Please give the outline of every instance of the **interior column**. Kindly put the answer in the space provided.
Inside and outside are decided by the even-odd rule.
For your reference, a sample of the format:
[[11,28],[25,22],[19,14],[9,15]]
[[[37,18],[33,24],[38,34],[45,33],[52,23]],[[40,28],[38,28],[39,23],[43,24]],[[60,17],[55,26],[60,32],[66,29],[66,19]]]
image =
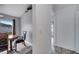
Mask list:
[[36,54],[46,54],[50,53],[51,49],[51,35],[50,30],[51,32],[50,27],[51,13],[51,5],[47,5],[46,3],[46,5],[40,4],[35,4],[37,5],[33,5],[33,15],[32,13],[33,19],[32,17],[33,21],[32,19],[33,23],[33,53]]

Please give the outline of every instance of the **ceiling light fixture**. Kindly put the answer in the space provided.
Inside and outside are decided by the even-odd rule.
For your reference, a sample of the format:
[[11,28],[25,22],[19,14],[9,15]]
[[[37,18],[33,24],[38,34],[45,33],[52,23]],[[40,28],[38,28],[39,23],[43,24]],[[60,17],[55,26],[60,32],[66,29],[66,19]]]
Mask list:
[[0,15],[0,17],[4,17],[4,15]]

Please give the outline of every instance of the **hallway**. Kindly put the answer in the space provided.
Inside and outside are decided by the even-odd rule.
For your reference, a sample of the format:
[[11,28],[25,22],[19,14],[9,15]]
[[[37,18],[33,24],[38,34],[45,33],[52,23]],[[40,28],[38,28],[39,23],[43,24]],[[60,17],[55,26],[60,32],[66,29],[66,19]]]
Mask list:
[[[79,5],[69,4],[4,4],[0,5],[0,49],[5,50],[0,52],[2,53],[6,53],[5,51],[13,53],[15,53],[16,49],[17,51],[21,51],[17,54],[21,53],[22,54],[28,53],[28,52],[32,54],[74,54],[79,53],[79,25],[78,27],[79,23]],[[11,21],[16,20],[13,22]],[[5,49],[1,48],[4,47]],[[20,41],[17,41],[18,40]],[[29,52],[30,51],[32,52]]]

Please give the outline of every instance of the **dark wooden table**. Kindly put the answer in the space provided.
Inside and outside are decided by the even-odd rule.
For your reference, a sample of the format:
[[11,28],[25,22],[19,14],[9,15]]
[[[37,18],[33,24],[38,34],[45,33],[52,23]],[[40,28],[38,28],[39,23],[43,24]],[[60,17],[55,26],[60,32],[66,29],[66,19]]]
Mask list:
[[[18,37],[17,35],[9,35],[8,38],[8,46],[7,53],[8,53],[13,50],[12,47],[12,41],[16,40]],[[9,43],[10,43],[10,44],[9,45]]]

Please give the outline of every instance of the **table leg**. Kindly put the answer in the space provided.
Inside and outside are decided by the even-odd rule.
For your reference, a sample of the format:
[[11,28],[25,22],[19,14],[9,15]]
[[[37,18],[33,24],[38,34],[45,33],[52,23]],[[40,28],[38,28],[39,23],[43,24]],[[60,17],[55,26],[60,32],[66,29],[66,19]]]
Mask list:
[[7,55],[9,53],[10,49],[10,40],[7,40],[8,45],[7,50]]
[[8,45],[7,54],[11,52],[12,50],[12,40],[8,40]]
[[12,51],[12,40],[10,40],[10,51]]

